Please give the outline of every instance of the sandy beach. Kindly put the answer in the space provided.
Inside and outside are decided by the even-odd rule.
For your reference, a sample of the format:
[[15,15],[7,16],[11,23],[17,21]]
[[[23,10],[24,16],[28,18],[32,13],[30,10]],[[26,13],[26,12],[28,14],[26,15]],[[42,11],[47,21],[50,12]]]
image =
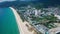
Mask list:
[[28,30],[25,24],[29,22],[24,21],[26,22],[24,22],[22,21],[19,15],[15,9],[11,7],[10,8],[12,9],[16,19],[17,23],[20,33],[21,34],[33,34],[33,31],[31,32]]

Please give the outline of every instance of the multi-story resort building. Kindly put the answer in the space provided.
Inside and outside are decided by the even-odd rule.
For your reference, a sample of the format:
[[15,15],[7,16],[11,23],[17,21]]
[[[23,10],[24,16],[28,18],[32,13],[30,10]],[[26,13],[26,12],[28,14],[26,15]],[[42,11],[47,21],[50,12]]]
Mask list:
[[[58,14],[59,14],[59,12],[60,11],[59,8],[56,7],[42,8],[41,9],[36,9],[36,8],[32,7],[30,5],[26,7],[19,7],[19,10],[17,12],[20,14],[21,14],[20,16],[21,16],[21,17],[23,20],[26,20],[27,22],[29,22],[30,25],[33,27],[33,28],[37,32],[37,34],[56,34],[60,32],[60,30],[57,30],[57,29],[59,29],[58,27],[60,27],[60,25],[58,26],[57,24],[60,24],[60,19],[58,19],[58,16],[60,17]],[[57,30],[57,33],[56,33],[56,31],[54,33],[51,32],[52,31],[52,29],[54,30],[53,28],[55,28]],[[29,26],[26,24],[26,26]],[[22,15],[22,16],[21,15]],[[57,15],[58,15],[58,16]],[[58,32],[59,31],[59,32]]]

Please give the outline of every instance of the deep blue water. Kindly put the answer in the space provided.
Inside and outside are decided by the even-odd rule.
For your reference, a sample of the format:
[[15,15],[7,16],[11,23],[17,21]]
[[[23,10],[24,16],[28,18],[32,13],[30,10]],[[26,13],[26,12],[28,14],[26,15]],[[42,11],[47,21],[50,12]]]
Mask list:
[[19,30],[17,24],[15,17],[11,9],[9,8],[0,8],[0,34],[19,34]]

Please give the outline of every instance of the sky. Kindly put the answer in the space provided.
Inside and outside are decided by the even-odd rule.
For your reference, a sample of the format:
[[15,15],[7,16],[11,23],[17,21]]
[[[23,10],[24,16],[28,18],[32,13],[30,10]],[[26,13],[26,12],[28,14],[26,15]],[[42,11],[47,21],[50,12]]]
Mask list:
[[[41,1],[46,2],[54,2],[52,3],[56,2],[60,2],[60,0],[15,0],[18,1],[38,1],[43,2]],[[9,1],[16,1],[14,0],[0,0],[0,2]]]
[[34,0],[19,0],[22,1],[36,1]]
[[0,0],[0,2],[9,1],[16,1],[14,0]]
[[[0,0],[0,2],[9,1],[16,1],[14,0]],[[36,1],[34,0],[19,0],[22,1]]]

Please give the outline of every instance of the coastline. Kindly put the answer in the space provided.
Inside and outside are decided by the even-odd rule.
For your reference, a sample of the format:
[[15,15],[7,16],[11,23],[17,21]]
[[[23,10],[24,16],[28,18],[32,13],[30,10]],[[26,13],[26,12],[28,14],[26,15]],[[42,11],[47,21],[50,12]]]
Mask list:
[[19,15],[15,9],[11,7],[10,7],[12,10],[15,16],[17,23],[19,30],[20,34],[33,34],[33,32],[31,32],[27,29],[26,24],[27,23],[29,23],[25,21],[25,22],[22,21]]

